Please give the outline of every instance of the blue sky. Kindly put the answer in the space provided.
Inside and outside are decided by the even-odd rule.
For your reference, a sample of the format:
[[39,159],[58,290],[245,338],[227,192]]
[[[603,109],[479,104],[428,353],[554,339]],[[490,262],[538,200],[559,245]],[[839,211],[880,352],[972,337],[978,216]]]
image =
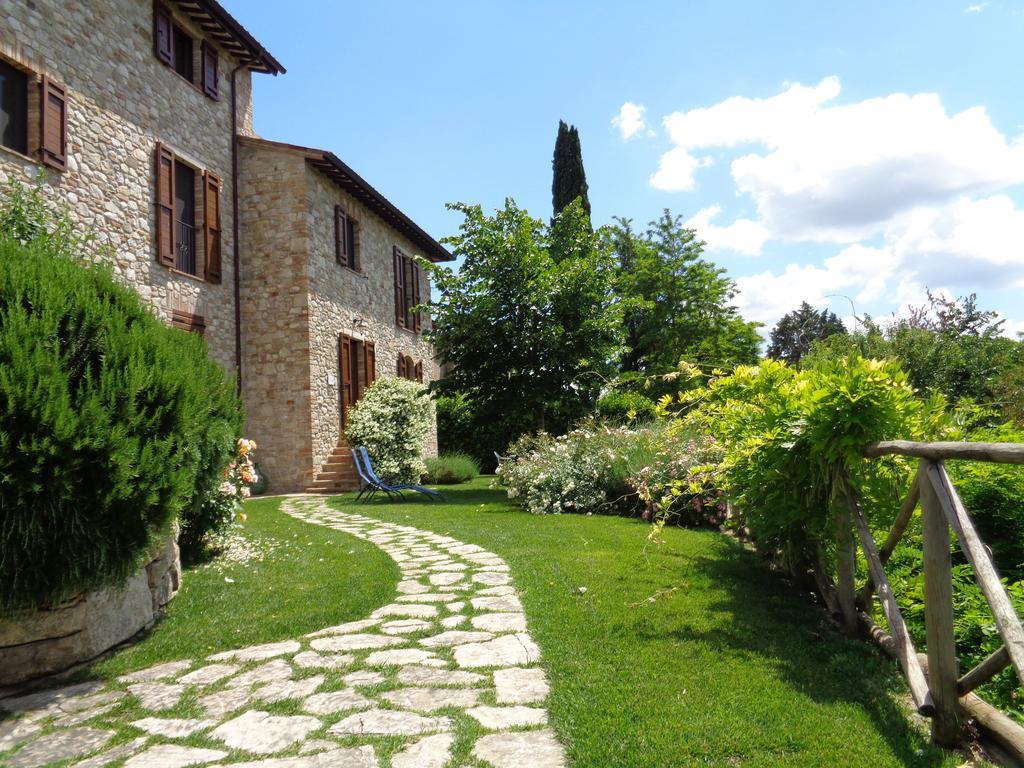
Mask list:
[[708,243],[708,256],[727,268],[740,287],[737,302],[746,316],[769,324],[804,299],[848,317],[852,307],[879,317],[923,300],[925,287],[958,295],[977,291],[981,306],[1002,311],[1009,331],[1024,329],[1024,0],[885,2],[537,2],[298,2],[289,12],[266,0],[228,0],[225,5],[289,70],[283,77],[255,76],[256,130],[267,138],[332,149],[435,237],[453,233],[460,219],[443,208],[447,201],[474,202],[493,210],[509,195],[539,218],[550,216],[550,161],[559,118],[580,129],[595,224],[620,214],[644,224],[666,208],[685,217]]

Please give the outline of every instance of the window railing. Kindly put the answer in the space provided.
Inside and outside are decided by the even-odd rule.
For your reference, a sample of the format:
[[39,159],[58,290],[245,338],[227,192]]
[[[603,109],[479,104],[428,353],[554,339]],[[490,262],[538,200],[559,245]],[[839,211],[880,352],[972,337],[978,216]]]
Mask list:
[[176,222],[177,228],[176,249],[177,247],[175,268],[188,274],[195,275],[196,271],[195,228],[187,223],[179,220]]

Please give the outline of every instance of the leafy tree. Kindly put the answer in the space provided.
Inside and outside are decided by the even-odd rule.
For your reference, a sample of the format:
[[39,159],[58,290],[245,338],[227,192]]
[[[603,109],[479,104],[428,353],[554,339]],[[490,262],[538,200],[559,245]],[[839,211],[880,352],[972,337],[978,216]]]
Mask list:
[[819,311],[806,302],[802,302],[799,308],[784,315],[778,322],[771,333],[767,356],[773,359],[786,361],[794,366],[809,352],[814,341],[824,339],[835,334],[846,334],[846,329],[837,316],[826,309]]
[[665,210],[660,219],[652,222],[643,234],[634,231],[630,220],[620,218],[606,231],[605,236],[618,261],[616,289],[622,305],[625,345],[620,367],[623,372],[656,375],[676,370],[681,360],[700,365],[730,367],[737,364],[757,362],[760,344],[757,324],[744,321],[731,303],[736,293],[735,284],[725,276],[725,270],[702,258],[704,244],[698,240],[694,231],[683,226],[681,218]]
[[[427,263],[440,298],[432,307],[434,326],[430,336],[442,363],[452,365],[451,373],[436,386],[444,396],[459,393],[471,410],[474,425],[487,428],[492,440],[490,450],[501,450],[519,434],[539,427],[559,432],[593,408],[603,383],[611,372],[619,343],[619,314],[612,289],[614,261],[599,237],[591,232],[581,201],[573,201],[548,228],[510,200],[492,216],[486,216],[480,207],[457,203],[449,207],[465,215],[459,234],[445,240],[464,261],[458,274]],[[560,253],[551,243],[558,240]]]
[[589,222],[591,213],[591,209],[579,135],[575,126],[568,126],[565,122],[560,120],[552,164],[553,170],[552,195],[553,212],[556,217],[570,204],[578,198],[581,199],[582,208]]
[[996,313],[979,311],[975,295],[949,300],[929,293],[929,303],[921,307],[911,307],[907,317],[882,325],[867,316],[862,322],[862,327],[847,336],[837,336],[815,343],[810,355],[812,359],[841,357],[853,352],[872,357],[897,359],[906,372],[912,385],[920,392],[939,392],[953,403],[968,401],[997,407],[1004,416],[1020,423],[1024,415],[1024,390],[1019,384],[1024,378],[1024,343],[1000,335],[1002,323],[996,320]]

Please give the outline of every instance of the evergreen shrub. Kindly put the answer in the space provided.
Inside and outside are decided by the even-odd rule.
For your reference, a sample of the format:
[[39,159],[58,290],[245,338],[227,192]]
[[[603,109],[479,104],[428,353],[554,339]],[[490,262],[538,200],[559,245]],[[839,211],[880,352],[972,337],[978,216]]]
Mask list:
[[[27,235],[13,226],[0,227],[0,612],[57,604],[85,590],[120,583],[144,561],[155,539],[166,534],[174,517],[181,512],[184,530],[203,524],[197,517],[207,485],[221,483],[223,468],[231,458],[242,421],[241,408],[226,374],[209,358],[202,338],[163,325],[130,289],[118,285],[108,271],[67,255],[69,239],[52,237],[67,227],[65,218],[54,228]],[[4,211],[3,224],[11,222],[10,204]]]

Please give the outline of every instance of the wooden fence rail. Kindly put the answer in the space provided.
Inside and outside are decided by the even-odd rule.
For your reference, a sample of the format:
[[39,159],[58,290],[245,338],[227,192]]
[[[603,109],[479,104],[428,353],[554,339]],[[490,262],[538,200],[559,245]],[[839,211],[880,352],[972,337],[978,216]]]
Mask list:
[[[1024,729],[972,693],[1011,664],[1019,681],[1024,685],[1024,628],[996,571],[989,549],[985,547],[944,466],[945,459],[974,460],[1024,465],[1024,445],[1004,443],[964,443],[891,441],[869,444],[863,454],[869,458],[896,454],[920,459],[917,474],[881,549],[874,541],[855,486],[845,473],[836,479],[841,491],[836,511],[839,581],[831,602],[838,605],[844,626],[865,627],[899,662],[918,711],[932,718],[932,740],[949,747],[963,742],[966,722],[969,718],[1015,760],[1024,765]],[[950,533],[952,529],[992,612],[1003,646],[962,676],[955,649]],[[921,506],[927,655],[917,654],[885,573],[885,565],[906,530],[917,506]],[[848,540],[840,527],[855,528],[869,569],[869,579],[859,596],[868,613],[860,613],[849,598],[852,570]],[[884,632],[870,617],[873,595],[877,594],[891,634]]]

